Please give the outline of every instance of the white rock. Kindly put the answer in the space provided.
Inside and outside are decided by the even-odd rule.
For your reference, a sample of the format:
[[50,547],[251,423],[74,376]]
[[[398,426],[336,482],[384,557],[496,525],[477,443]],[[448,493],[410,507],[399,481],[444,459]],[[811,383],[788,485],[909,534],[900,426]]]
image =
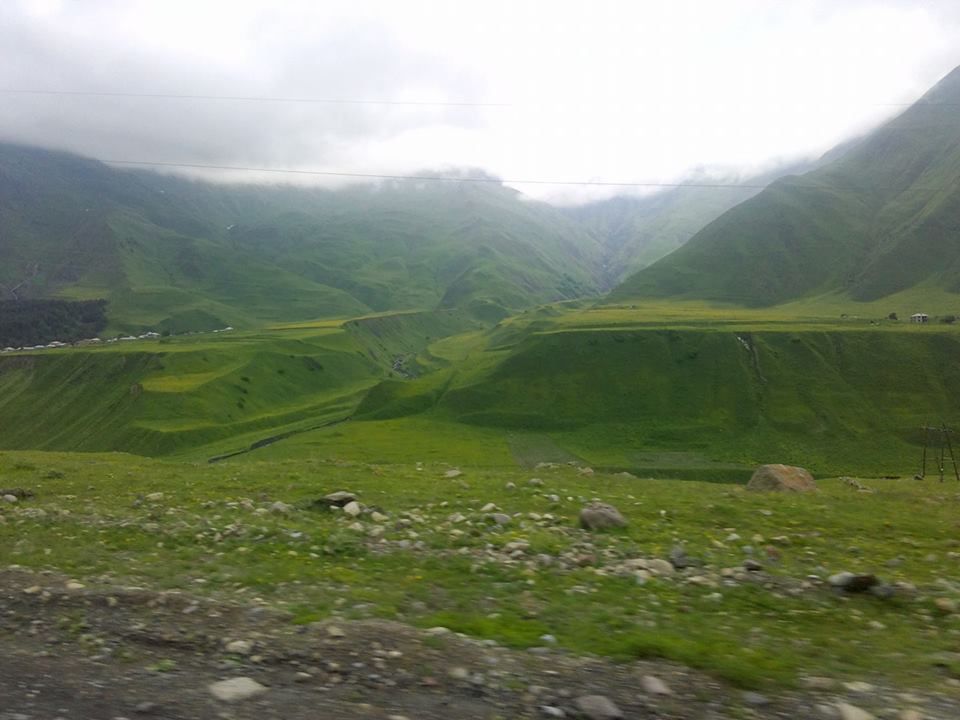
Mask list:
[[455,468],[449,470],[444,473],[444,477],[450,479],[459,477],[463,475],[463,472],[460,470]]
[[286,514],[290,513],[294,508],[290,505],[281,501],[277,501],[272,504],[270,509],[274,512],[280,514]]
[[838,710],[841,720],[875,720],[875,716],[868,712],[856,706],[846,703],[836,703],[836,709]]
[[647,570],[655,575],[671,575],[676,571],[671,563],[662,559],[651,559],[647,561]]
[[267,691],[266,687],[248,677],[239,677],[213,683],[208,686],[209,692],[216,698],[224,702],[237,702],[255,697]]
[[657,677],[652,675],[644,675],[641,680],[641,686],[645,693],[656,695],[673,695],[672,690],[668,687],[664,681]]
[[346,633],[339,627],[334,625],[326,626],[326,631],[328,636],[332,638],[342,638],[346,637]]
[[4,501],[10,504],[14,504],[18,502],[18,498],[14,495],[10,494],[5,494],[1,497]]
[[380,523],[388,521],[388,517],[376,511],[371,512],[370,519],[374,522]]
[[352,517],[356,517],[361,514],[362,510],[358,502],[354,501],[351,501],[344,506],[343,507],[343,511],[348,515]]
[[154,502],[158,502],[164,499],[164,492],[154,492],[146,495],[145,498],[147,501]]
[[498,508],[493,502],[488,503],[481,508],[480,512],[484,513],[488,513],[492,512]]
[[230,653],[240,655],[249,655],[252,651],[253,645],[250,641],[244,640],[235,640],[227,643],[225,646],[225,650]]
[[452,679],[461,681],[469,679],[469,672],[466,668],[459,666],[451,668],[448,672],[448,674]]
[[65,587],[67,590],[74,591],[80,590],[85,588],[85,585],[75,580],[71,580],[65,583]]

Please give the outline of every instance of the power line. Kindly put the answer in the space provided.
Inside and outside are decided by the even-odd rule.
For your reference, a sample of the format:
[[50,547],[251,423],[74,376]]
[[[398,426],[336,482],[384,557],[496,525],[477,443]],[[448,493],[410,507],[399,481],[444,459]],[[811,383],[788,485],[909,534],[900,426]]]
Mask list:
[[674,183],[650,182],[573,181],[534,179],[502,179],[491,177],[405,175],[330,171],[206,164],[124,160],[102,160],[105,164],[196,169],[205,169],[272,173],[364,179],[501,184],[555,185],[572,186],[673,188],[684,187],[750,189],[765,189],[766,185],[737,184],[727,183]]
[[[459,183],[605,187],[734,189],[763,190],[773,184],[685,182],[642,182],[586,181],[531,179],[503,179],[492,177],[409,175],[331,171],[284,168],[148,161],[122,160],[102,160],[105,164],[118,165],[254,172],[377,180],[421,181]],[[954,188],[952,186],[899,189],[902,191],[916,191],[920,190],[934,192]],[[818,185],[792,185],[800,189],[820,189]],[[872,189],[893,191],[898,189],[881,187]],[[848,187],[839,189],[857,190]]]
[[[560,104],[565,103],[511,103],[456,101],[432,101],[334,98],[259,96],[168,93],[148,93],[109,91],[85,91],[11,88],[0,88],[0,94],[50,96],[131,98],[183,100],[250,102],[266,102],[304,104],[350,105],[366,105],[438,107],[473,107],[504,108]],[[876,107],[960,107],[960,103],[925,102],[921,101],[901,103],[849,103],[853,105],[862,105]],[[770,103],[757,103],[765,106]],[[663,106],[662,102],[653,104]]]
[[369,105],[443,107],[512,107],[507,103],[491,103],[460,101],[415,101],[360,99],[251,96],[208,95],[196,94],[89,91],[40,90],[28,89],[8,89],[0,88],[0,94],[54,96],[135,98],[175,100],[262,102],[341,105]]

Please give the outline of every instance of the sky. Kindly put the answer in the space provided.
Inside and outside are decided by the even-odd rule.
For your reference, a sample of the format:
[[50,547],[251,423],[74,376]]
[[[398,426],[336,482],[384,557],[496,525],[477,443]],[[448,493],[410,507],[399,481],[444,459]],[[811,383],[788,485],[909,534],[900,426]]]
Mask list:
[[[528,0],[283,0],[3,0],[0,4],[0,139],[80,152],[99,159],[399,175],[474,167],[508,180],[667,183],[689,178],[745,176],[787,161],[816,156],[900,112],[960,63],[960,3],[956,0]],[[559,203],[582,202],[617,190],[511,183],[529,196]],[[337,184],[344,178],[194,169],[185,171],[223,181],[293,180]]]

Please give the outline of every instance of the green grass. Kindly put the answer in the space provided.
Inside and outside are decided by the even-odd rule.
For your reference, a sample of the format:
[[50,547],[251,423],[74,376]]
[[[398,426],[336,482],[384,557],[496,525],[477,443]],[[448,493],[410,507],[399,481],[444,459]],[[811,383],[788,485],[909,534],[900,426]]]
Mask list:
[[[819,493],[801,496],[761,495],[718,484],[578,474],[570,468],[537,471],[545,486],[528,486],[529,472],[463,465],[464,475],[451,480],[442,476],[448,465],[370,464],[325,454],[329,446],[307,455],[276,456],[260,463],[248,457],[215,465],[148,460],[131,456],[8,452],[0,454],[0,474],[6,485],[32,488],[38,496],[15,507],[3,506],[0,537],[8,562],[39,569],[54,569],[82,579],[175,588],[233,598],[259,597],[307,622],[335,613],[349,617],[383,617],[427,627],[439,624],[515,647],[539,646],[542,633],[555,635],[561,648],[619,658],[662,657],[685,662],[747,687],[784,686],[806,673],[944,691],[944,670],[935,667],[937,653],[955,651],[960,628],[956,617],[936,614],[931,598],[957,594],[947,583],[957,558],[953,485],[907,480],[868,481],[874,494],[859,493],[838,481],[821,480]],[[664,557],[677,541],[708,564],[707,575],[744,560],[743,545],[752,545],[773,576],[791,584],[704,586],[674,579],[651,579],[644,585],[585,566],[568,570],[486,559],[485,548],[526,539],[533,554],[572,552],[587,536],[575,527],[576,512],[592,496],[617,505],[631,521],[627,530],[590,537],[604,563],[635,557]],[[276,500],[304,507],[312,499],[335,489],[350,489],[389,516],[382,539],[409,539],[412,529],[427,549],[404,550],[351,530],[335,513],[302,509],[285,516],[265,510]],[[917,585],[915,597],[885,602],[869,597],[839,598],[824,590],[786,591],[811,573],[821,575],[848,569]],[[490,500],[517,517],[503,530],[483,521],[479,508]],[[462,526],[445,524],[455,511],[469,518]],[[423,518],[406,529],[394,524],[400,517]],[[762,548],[773,543],[780,558],[768,560]],[[552,514],[553,522],[530,519],[527,513]],[[159,491],[162,499],[142,499]]]

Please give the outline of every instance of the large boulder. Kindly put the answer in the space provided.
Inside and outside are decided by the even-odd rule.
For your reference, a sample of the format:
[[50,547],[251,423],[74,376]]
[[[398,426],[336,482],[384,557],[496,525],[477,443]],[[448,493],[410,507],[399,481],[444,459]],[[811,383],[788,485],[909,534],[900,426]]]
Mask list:
[[602,530],[612,528],[617,528],[626,526],[626,521],[619,511],[611,505],[603,503],[595,502],[581,510],[579,518],[581,526],[588,530]]
[[816,490],[816,484],[811,474],[804,468],[779,464],[768,464],[761,466],[755,471],[746,488],[753,491],[805,492]]

